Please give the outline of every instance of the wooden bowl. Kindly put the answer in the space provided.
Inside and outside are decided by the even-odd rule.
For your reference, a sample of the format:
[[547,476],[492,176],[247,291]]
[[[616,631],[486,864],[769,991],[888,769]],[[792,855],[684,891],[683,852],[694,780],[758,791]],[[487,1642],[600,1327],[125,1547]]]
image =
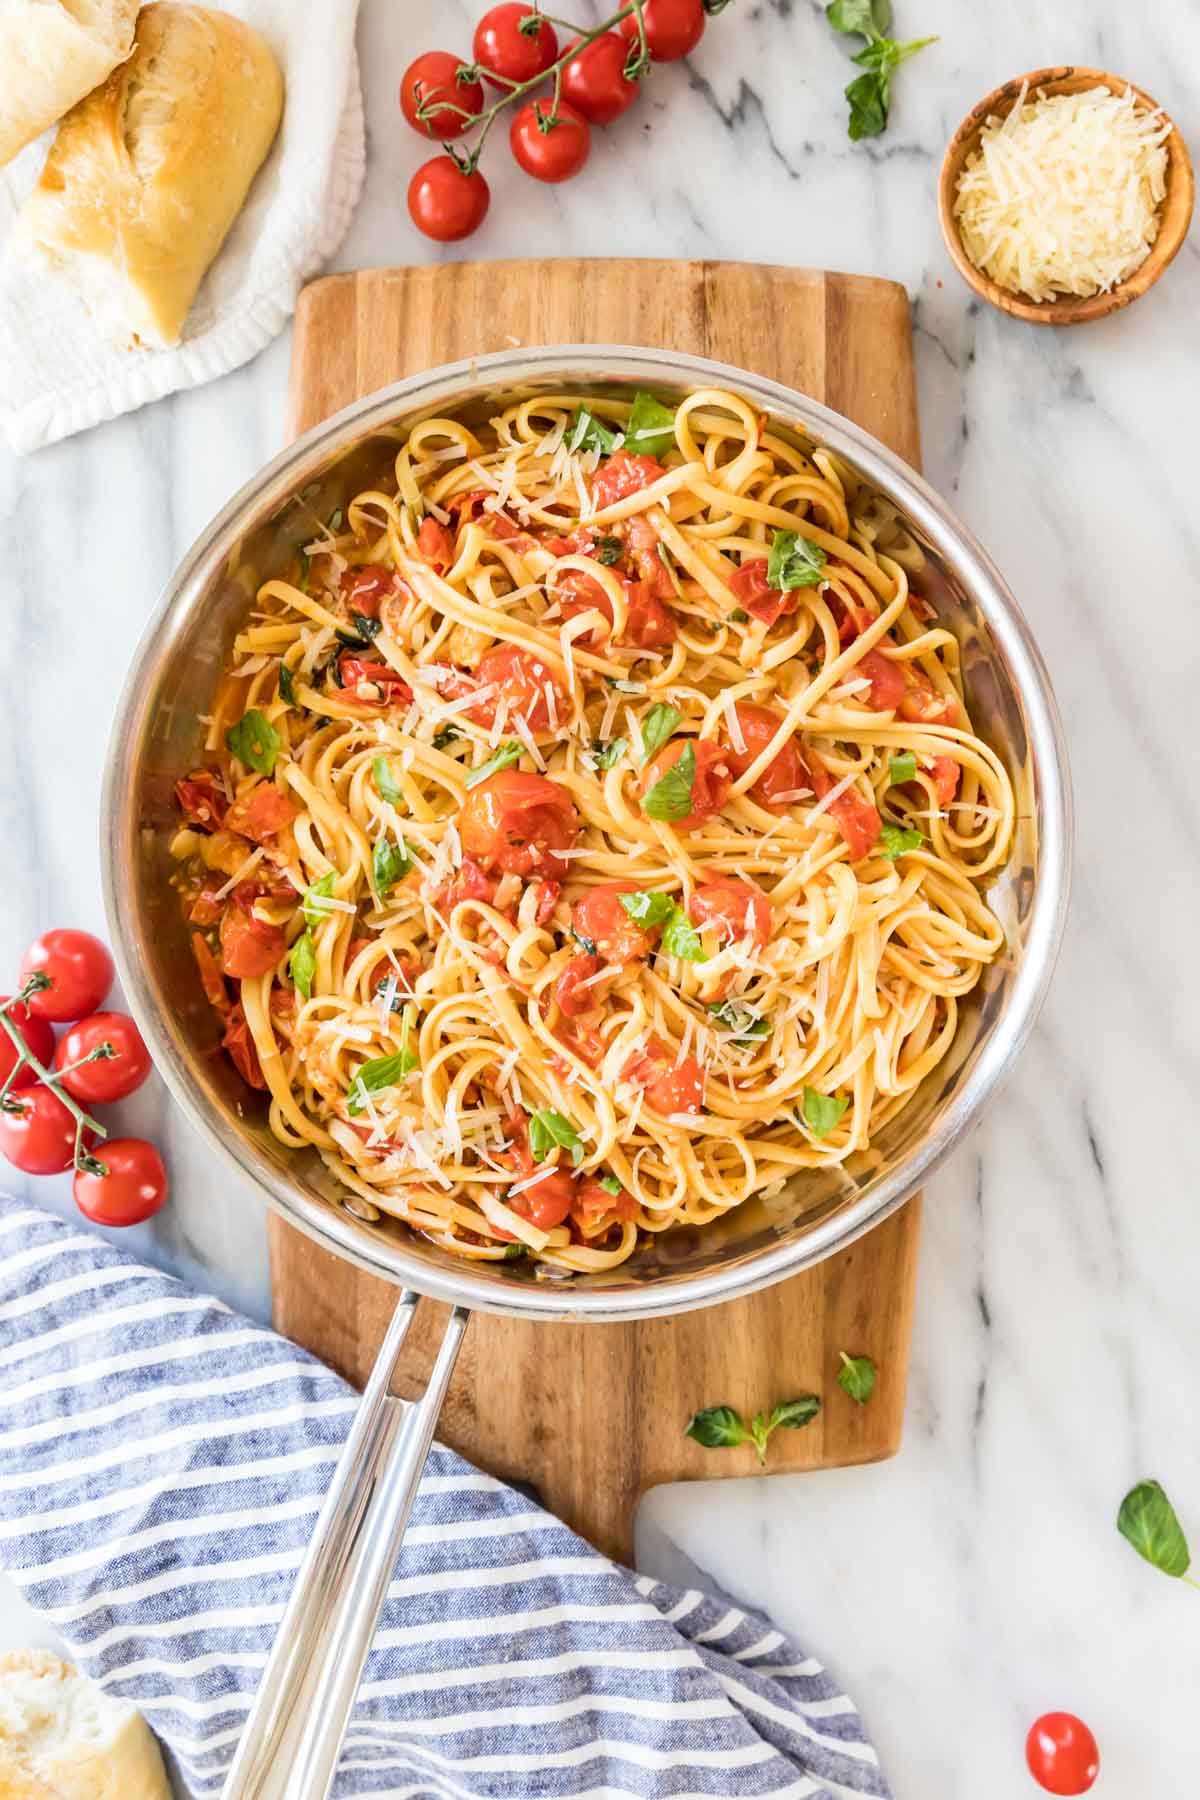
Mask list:
[[961,123],[948,148],[939,179],[939,215],[947,248],[962,277],[977,294],[1002,311],[1034,324],[1067,325],[1101,318],[1131,303],[1153,285],[1179,250],[1187,234],[1193,212],[1195,180],[1190,157],[1180,131],[1173,125],[1165,144],[1168,157],[1165,197],[1160,209],[1158,234],[1146,260],[1125,280],[1110,291],[1083,298],[1067,295],[1039,302],[1001,287],[972,263],[964,249],[954,211],[958,180],[966,159],[977,149],[983,127],[990,116],[1006,117],[1016,103],[1024,83],[1032,96],[1038,89],[1050,95],[1080,92],[1100,85],[1119,95],[1130,89],[1143,108],[1161,112],[1156,102],[1137,86],[1102,70],[1063,65],[1038,70],[1011,80],[985,97]]

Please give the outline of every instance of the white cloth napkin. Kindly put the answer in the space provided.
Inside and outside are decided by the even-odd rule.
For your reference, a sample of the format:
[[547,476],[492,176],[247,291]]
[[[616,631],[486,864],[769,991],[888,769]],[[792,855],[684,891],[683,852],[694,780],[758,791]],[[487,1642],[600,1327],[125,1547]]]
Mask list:
[[[262,32],[282,66],[287,98],[280,133],[240,215],[198,293],[179,345],[167,350],[124,350],[104,341],[81,302],[50,274],[29,266],[8,251],[0,259],[0,423],[14,451],[28,452],[180,389],[204,383],[247,362],[277,335],[291,315],[300,286],[334,253],[344,236],[362,188],[365,164],[365,132],[354,37],[358,0],[221,0],[221,5]],[[6,237],[13,218],[40,171],[49,143],[48,135],[0,170],[0,237]]]

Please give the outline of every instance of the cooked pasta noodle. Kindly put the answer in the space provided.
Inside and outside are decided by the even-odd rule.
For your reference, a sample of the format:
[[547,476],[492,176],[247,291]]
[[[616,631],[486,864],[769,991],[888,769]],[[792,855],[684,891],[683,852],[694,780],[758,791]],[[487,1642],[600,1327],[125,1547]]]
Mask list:
[[916,593],[834,458],[787,440],[735,393],[709,388],[670,408],[648,395],[518,397],[484,425],[442,416],[415,425],[384,478],[319,527],[285,578],[262,583],[213,704],[205,763],[178,785],[185,821],[173,845],[205,991],[225,1017],[225,1044],[246,1079],[269,1090],[271,1128],[284,1145],[315,1147],[361,1215],[391,1214],[450,1251],[481,1260],[531,1254],[547,1273],[607,1270],[633,1254],[640,1235],[707,1221],[796,1175],[860,1153],[949,1052],[962,1000],[1004,943],[986,888],[1008,856],[1015,812],[1008,774],[966,717],[956,640]]

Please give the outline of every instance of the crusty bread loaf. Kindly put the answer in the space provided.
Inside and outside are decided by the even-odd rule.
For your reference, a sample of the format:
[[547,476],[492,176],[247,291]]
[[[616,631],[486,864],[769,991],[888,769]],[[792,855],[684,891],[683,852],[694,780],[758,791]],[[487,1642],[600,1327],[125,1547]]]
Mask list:
[[138,14],[134,54],[64,119],[42,174],[17,220],[15,239],[72,282],[106,334],[120,342],[159,347],[177,342],[200,281],[222,244],[277,131],[282,110],[284,81],[263,37],[231,15],[198,6],[157,0]]
[[0,1800],[170,1800],[170,1790],[158,1747],[142,1716],[127,1702],[109,1696],[52,1652],[29,1649],[0,1654]]
[[8,162],[17,152],[57,120],[102,81],[128,56],[133,45],[137,0],[0,0],[0,166]]

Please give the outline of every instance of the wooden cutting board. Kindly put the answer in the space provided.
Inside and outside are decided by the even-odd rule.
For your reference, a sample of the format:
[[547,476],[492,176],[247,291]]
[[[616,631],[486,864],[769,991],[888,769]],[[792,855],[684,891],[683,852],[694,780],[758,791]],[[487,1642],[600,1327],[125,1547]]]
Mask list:
[[[803,1430],[777,1432],[768,1463],[773,1473],[858,1463],[893,1455],[900,1443],[919,1235],[917,1199],[848,1250],[772,1289],[713,1310],[628,1325],[531,1324],[476,1314],[468,1333],[438,1435],[481,1467],[534,1488],[545,1503],[610,1555],[631,1561],[635,1505],[643,1491],[665,1481],[757,1474],[752,1450],[704,1450],[682,1434],[698,1407],[728,1402],[746,1413],[811,1390],[824,1395],[823,1412]],[[908,301],[901,286],[868,278],[741,264],[575,259],[402,268],[332,276],[310,285],[299,298],[293,346],[288,430],[294,436],[364,394],[421,369],[514,345],[595,342],[625,343],[704,354],[778,379],[848,415],[917,466],[919,443]],[[397,1290],[352,1268],[272,1216],[270,1230],[275,1325],[362,1386],[394,1303]],[[423,1304],[398,1391],[419,1393],[445,1309]],[[838,1351],[872,1354],[880,1371],[874,1397],[860,1408],[837,1388]]]

